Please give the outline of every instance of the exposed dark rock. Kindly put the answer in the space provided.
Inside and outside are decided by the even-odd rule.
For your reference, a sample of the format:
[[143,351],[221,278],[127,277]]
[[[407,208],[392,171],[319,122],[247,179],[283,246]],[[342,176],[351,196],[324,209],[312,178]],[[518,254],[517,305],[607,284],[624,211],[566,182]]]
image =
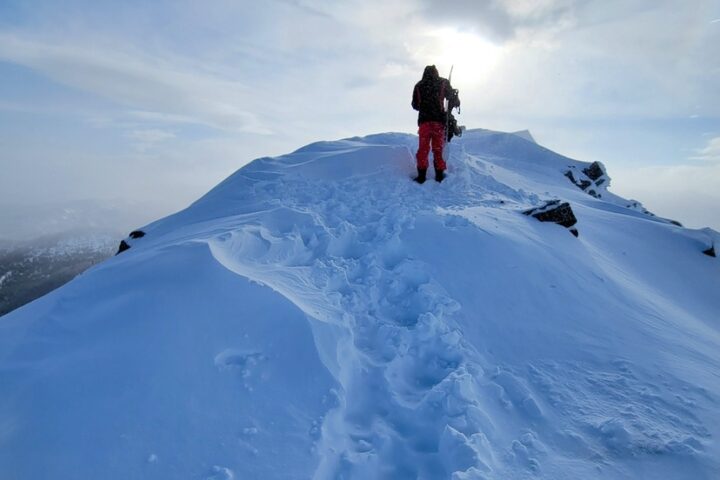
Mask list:
[[568,170],[569,171],[566,171],[564,175],[572,182],[576,185],[583,190],[584,190],[592,184],[593,183],[587,180],[576,180],[574,176],[572,171]]
[[[121,253],[131,248],[131,244],[124,240],[122,240],[117,251],[116,255]],[[143,237],[147,234],[144,232],[139,230],[135,230],[130,233],[128,237],[131,239],[138,239]]]
[[653,217],[663,222],[674,225],[679,227],[684,228],[682,224],[678,221],[661,217],[659,217],[653,213],[649,211],[639,202],[635,200],[630,200],[630,203],[626,204],[625,207],[644,214],[648,216]]
[[583,173],[591,180],[595,182],[603,176],[605,175],[605,171],[600,163],[596,161],[592,163],[589,167],[583,169]]
[[116,254],[117,255],[129,249],[130,247],[123,239],[120,243],[118,250]]
[[704,254],[712,257],[716,257],[716,253],[713,245],[708,249],[703,251]]
[[637,211],[641,212],[649,216],[654,216],[656,215],[649,211],[639,202],[631,199],[631,203],[627,204],[626,207],[627,208]]
[[560,202],[560,199],[547,202],[544,206],[534,208],[523,212],[526,215],[532,216],[543,222],[553,222],[570,229],[570,231],[576,238],[579,234],[576,228],[570,228],[578,222],[568,202]]
[[602,198],[601,185],[609,184],[609,179],[602,164],[598,162],[593,162],[592,164],[581,171],[575,170],[576,167],[571,165],[564,175],[574,184],[579,188],[595,198]]

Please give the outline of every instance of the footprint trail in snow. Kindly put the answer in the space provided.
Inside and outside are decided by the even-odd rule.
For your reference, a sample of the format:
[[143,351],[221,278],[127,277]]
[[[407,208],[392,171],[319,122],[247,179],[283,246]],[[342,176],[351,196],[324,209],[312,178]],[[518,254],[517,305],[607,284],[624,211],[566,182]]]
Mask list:
[[[622,420],[602,419],[576,404],[583,391],[549,391],[543,382],[558,368],[587,368],[589,378],[603,378],[603,371],[592,372],[593,365],[526,364],[530,375],[511,365],[502,365],[466,341],[466,332],[456,318],[463,307],[433,274],[433,265],[407,252],[405,237],[416,228],[416,220],[440,213],[447,231],[472,227],[482,235],[516,235],[518,210],[541,202],[532,184],[511,187],[500,178],[517,181],[518,177],[492,163],[494,144],[485,157],[468,153],[473,139],[451,148],[451,175],[445,183],[419,186],[404,179],[413,168],[413,138],[397,139],[380,136],[358,146],[351,141],[315,145],[295,153],[292,163],[283,158],[260,160],[243,170],[258,197],[275,199],[261,208],[262,221],[251,221],[208,240],[215,258],[229,269],[276,290],[301,308],[314,323],[318,349],[341,386],[339,406],[324,417],[316,452],[321,460],[315,478],[498,478],[519,468],[529,475],[548,474],[541,465],[552,449],[573,448],[604,466],[605,456],[618,449],[632,451],[654,443],[659,450],[700,452],[707,432],[693,422],[678,424],[672,408],[660,401],[647,407],[657,418],[635,417],[634,428]],[[565,403],[562,426],[547,428],[551,419],[543,410],[558,405],[558,397]],[[440,235],[426,255],[441,263],[447,249]],[[653,440],[651,421],[664,426],[669,438]],[[358,172],[348,171],[359,158],[366,164]],[[623,399],[613,390],[609,403]]]
[[[301,306],[312,319],[330,324],[341,332],[335,344],[324,345],[326,357],[337,358],[337,378],[342,386],[341,406],[326,417],[318,447],[322,461],[316,477],[333,478],[344,475],[358,479],[382,471],[387,478],[408,478],[420,475],[431,477],[482,465],[482,444],[487,442],[481,423],[485,420],[479,411],[472,415],[474,379],[482,372],[470,347],[461,342],[462,335],[451,317],[461,306],[429,275],[427,265],[403,252],[402,233],[413,228],[413,218],[434,206],[431,197],[441,192],[436,188],[418,198],[416,185],[406,182],[382,182],[383,172],[328,184],[289,174],[283,182],[282,205],[268,215],[279,221],[245,226],[212,239],[212,254],[228,268],[275,289]],[[410,151],[402,149],[386,162],[409,163]],[[271,224],[286,225],[292,217],[292,230],[273,229]]]

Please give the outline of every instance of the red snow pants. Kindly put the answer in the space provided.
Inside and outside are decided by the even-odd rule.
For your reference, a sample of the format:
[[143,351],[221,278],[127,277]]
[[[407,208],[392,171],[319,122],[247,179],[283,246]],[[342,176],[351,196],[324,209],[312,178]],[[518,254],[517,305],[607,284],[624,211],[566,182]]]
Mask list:
[[435,171],[444,171],[446,168],[446,164],[442,157],[443,148],[445,140],[445,134],[444,125],[439,122],[432,121],[421,123],[418,130],[419,138],[419,147],[416,156],[418,169],[428,169],[428,156],[432,145],[434,164]]

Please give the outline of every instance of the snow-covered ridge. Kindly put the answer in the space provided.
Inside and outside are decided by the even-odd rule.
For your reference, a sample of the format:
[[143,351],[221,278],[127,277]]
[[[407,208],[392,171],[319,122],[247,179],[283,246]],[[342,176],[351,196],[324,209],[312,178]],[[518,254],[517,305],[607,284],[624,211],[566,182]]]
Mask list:
[[[60,478],[82,477],[125,478],[467,478],[712,478],[718,471],[720,331],[720,265],[702,252],[718,240],[716,231],[691,231],[647,214],[607,190],[609,178],[591,195],[566,176],[567,170],[590,171],[591,164],[563,157],[519,135],[473,129],[450,145],[449,176],[443,183],[413,184],[415,136],[391,133],[313,144],[281,157],[259,159],[241,169],[187,209],[142,228],[145,236],[125,239],[131,248],[48,296],[3,318],[0,324],[0,366],[9,395],[0,395],[0,425],[11,425],[0,436],[0,469],[20,478],[34,478],[49,470]],[[521,213],[555,199],[570,203],[577,219],[578,238],[556,224],[543,223]],[[40,453],[26,463],[27,444]]]

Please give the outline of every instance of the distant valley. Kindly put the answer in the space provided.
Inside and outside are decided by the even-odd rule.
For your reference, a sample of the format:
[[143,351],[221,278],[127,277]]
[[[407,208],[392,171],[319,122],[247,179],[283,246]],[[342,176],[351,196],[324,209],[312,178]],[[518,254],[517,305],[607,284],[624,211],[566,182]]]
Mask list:
[[117,240],[111,235],[94,235],[83,238],[60,238],[49,239],[30,245],[0,246],[0,316],[1,316],[34,300],[63,285],[85,270],[111,256],[117,248]]

